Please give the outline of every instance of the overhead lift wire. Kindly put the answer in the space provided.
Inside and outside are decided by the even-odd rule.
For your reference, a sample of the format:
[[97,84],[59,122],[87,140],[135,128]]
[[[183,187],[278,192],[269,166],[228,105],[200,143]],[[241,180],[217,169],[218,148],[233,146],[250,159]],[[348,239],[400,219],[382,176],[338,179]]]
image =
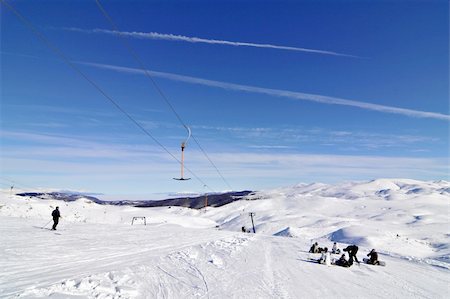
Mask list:
[[[161,97],[166,103],[175,115],[181,124],[189,131],[188,127],[181,117],[162,90],[158,85],[147,69],[142,61],[128,41],[128,39],[122,34],[120,34],[120,30],[112,18],[106,11],[102,5],[99,0],[95,0],[96,3],[99,9],[104,16],[109,22],[116,34],[116,35],[120,37],[125,47],[129,52],[136,62],[155,88]],[[222,174],[195,137],[194,135],[191,136],[204,155],[228,187],[231,190],[233,190],[229,183],[227,181]]]
[[[42,33],[27,19],[21,14],[12,6],[4,0],[0,0],[6,7],[16,15],[20,21],[24,24],[53,52],[63,60],[66,64],[87,81],[98,91],[112,104],[132,122],[146,135],[162,148],[176,161],[181,164],[181,161],[177,158],[161,143],[148,131],[128,113],[110,96],[96,83],[91,79],[84,73],[73,63],[72,63],[62,51],[48,40],[43,33]],[[199,181],[205,186],[207,186],[211,191],[215,191],[211,188],[191,170],[186,167],[187,170]]]
[[1,180],[8,182],[9,183],[0,182],[1,184],[5,185],[9,185],[10,187],[14,187],[18,186],[19,188],[24,189],[35,190],[40,188],[38,188],[28,185],[26,185],[22,183],[20,183],[14,180],[9,179],[4,177],[0,177],[0,181]]

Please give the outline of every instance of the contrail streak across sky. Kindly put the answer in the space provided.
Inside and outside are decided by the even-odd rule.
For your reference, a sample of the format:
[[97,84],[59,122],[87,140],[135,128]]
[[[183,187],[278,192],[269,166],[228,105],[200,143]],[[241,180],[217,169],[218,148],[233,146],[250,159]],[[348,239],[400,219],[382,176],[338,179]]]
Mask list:
[[450,121],[450,115],[433,112],[422,111],[376,104],[334,97],[283,90],[251,86],[232,83],[187,76],[170,73],[153,71],[148,70],[146,71],[140,69],[103,64],[84,62],[78,62],[78,63],[99,68],[112,70],[118,72],[140,74],[144,75],[147,72],[152,76],[170,80],[220,88],[230,90],[241,91],[294,99],[303,100],[321,103],[357,107],[363,109],[387,113],[398,114],[411,117],[428,118]]
[[63,30],[93,34],[100,34],[119,35],[141,39],[163,40],[170,41],[177,41],[193,43],[200,43],[221,45],[251,47],[271,49],[305,52],[318,54],[338,56],[360,58],[358,56],[346,54],[330,51],[306,48],[268,44],[264,44],[247,42],[240,42],[221,40],[213,39],[209,39],[179,35],[159,33],[155,32],[136,32],[118,31],[102,29],[85,29],[70,27],[64,27]]

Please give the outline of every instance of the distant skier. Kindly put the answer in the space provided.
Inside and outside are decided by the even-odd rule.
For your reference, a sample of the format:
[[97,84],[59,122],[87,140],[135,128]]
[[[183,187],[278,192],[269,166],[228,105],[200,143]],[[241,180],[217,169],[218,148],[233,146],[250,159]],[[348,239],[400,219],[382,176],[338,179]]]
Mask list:
[[352,265],[353,263],[353,257],[355,260],[358,264],[360,263],[357,258],[356,255],[356,254],[358,251],[358,246],[354,245],[351,245],[342,250],[349,253],[349,264]]
[[366,262],[369,264],[377,265],[379,264],[378,257],[378,253],[374,250],[376,249],[372,249],[369,254],[366,255],[371,258]]
[[330,254],[327,247],[326,246],[323,250],[321,258],[317,261],[321,264],[324,264],[328,266],[331,266],[331,259]]
[[316,241],[311,247],[309,251],[311,253],[318,253],[319,251],[318,244]]
[[337,246],[336,242],[334,242],[331,253],[334,254],[340,254],[340,249],[337,248]]
[[61,217],[59,209],[59,207],[55,207],[57,208],[52,212],[53,222],[54,222],[52,228],[52,230],[56,230],[56,226],[58,225],[59,219]]
[[349,267],[351,266],[347,260],[346,259],[345,254],[342,254],[342,255],[339,260],[338,259],[335,263],[335,265],[345,267]]

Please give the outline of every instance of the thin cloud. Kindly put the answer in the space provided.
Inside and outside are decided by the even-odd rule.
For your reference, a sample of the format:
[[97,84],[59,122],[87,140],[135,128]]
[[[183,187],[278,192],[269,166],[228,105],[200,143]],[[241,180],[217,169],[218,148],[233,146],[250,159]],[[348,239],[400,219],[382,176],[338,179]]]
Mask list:
[[101,29],[90,29],[90,30],[72,27],[63,27],[62,30],[92,34],[103,34],[124,36],[141,39],[163,40],[168,41],[177,41],[193,43],[200,43],[221,45],[251,47],[271,49],[292,51],[305,52],[317,54],[339,56],[357,58],[361,58],[357,56],[346,54],[330,51],[297,47],[287,46],[282,46],[270,44],[264,44],[245,42],[240,42],[202,38],[179,35],[159,33],[155,32],[134,32],[120,31]]
[[138,158],[142,159],[152,157],[159,161],[168,161],[168,156],[153,146],[144,144],[131,146],[127,143],[117,143],[117,137],[113,139],[104,138],[100,140],[98,137],[89,139],[85,137],[56,134],[51,134],[27,132],[0,130],[0,137],[5,140],[19,141],[22,144],[27,143],[26,147],[22,146],[8,145],[3,146],[2,158],[19,156],[26,157],[48,157],[53,160],[70,158],[72,160],[82,158],[125,160]]
[[[390,134],[366,132],[362,131],[351,132],[345,131],[311,130],[299,127],[285,127],[279,128],[273,127],[269,128],[259,127],[254,128],[250,127],[224,127],[202,126],[194,125],[191,128],[200,132],[204,136],[206,135],[217,136],[218,132],[228,134],[230,138],[240,139],[248,148],[263,149],[294,149],[298,148],[299,144],[313,144],[324,147],[333,146],[333,152],[363,151],[378,149],[392,149],[416,147],[434,147],[443,145],[444,141],[430,136]],[[256,144],[247,145],[247,141]]]
[[111,65],[83,62],[78,62],[79,64],[126,73],[139,74],[144,74],[148,73],[152,76],[170,80],[219,88],[229,90],[241,91],[299,100],[310,101],[325,104],[339,105],[355,107],[367,110],[376,111],[386,113],[405,115],[410,117],[427,118],[450,121],[450,115],[433,112],[422,111],[396,107],[382,105],[363,102],[334,97],[283,90],[258,87],[218,81],[211,80],[169,73],[146,70]]
[[[219,165],[223,165],[228,177],[233,177],[237,185],[254,190],[260,188],[257,181],[266,180],[286,183],[310,182],[314,181],[331,182],[346,180],[362,180],[380,177],[407,177],[425,180],[448,179],[448,158],[437,157],[421,158],[396,156],[398,157],[355,155],[297,154],[289,153],[275,153],[229,152],[225,151],[212,153],[211,158]],[[2,168],[5,174],[14,173],[19,169],[31,175],[26,176],[34,181],[33,185],[51,182],[53,186],[63,186],[67,188],[73,188],[73,182],[78,181],[83,183],[84,188],[99,191],[99,183],[105,182],[104,190],[114,191],[119,190],[112,183],[123,187],[123,181],[130,180],[134,182],[147,182],[152,180],[168,187],[177,188],[170,184],[173,172],[179,170],[171,164],[163,156],[156,155],[150,159],[140,151],[133,153],[139,155],[130,161],[130,148],[116,149],[120,152],[111,151],[110,144],[102,144],[99,149],[103,149],[105,153],[116,158],[99,160],[87,152],[67,148],[66,152],[72,153],[71,159],[67,159],[68,154],[64,154],[62,149],[51,149],[35,154],[35,150],[43,150],[38,147],[26,148],[22,147],[12,148],[6,154],[1,156]],[[213,182],[217,179],[215,175],[209,168],[207,163],[199,152],[192,152],[190,156],[190,163],[195,166],[201,176]],[[93,186],[88,186],[92,182],[96,182]],[[247,184],[252,181],[251,187]]]

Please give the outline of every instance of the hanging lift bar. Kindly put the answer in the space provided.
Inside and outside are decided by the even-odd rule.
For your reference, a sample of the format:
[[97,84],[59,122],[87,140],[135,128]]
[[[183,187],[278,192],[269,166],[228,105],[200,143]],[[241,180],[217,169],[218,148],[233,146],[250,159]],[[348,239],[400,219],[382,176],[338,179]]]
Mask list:
[[181,143],[181,177],[179,178],[174,178],[172,179],[182,181],[185,180],[190,180],[190,178],[184,178],[184,150],[190,137],[191,137],[191,129],[187,126],[185,126],[188,132],[188,136],[186,140]]

